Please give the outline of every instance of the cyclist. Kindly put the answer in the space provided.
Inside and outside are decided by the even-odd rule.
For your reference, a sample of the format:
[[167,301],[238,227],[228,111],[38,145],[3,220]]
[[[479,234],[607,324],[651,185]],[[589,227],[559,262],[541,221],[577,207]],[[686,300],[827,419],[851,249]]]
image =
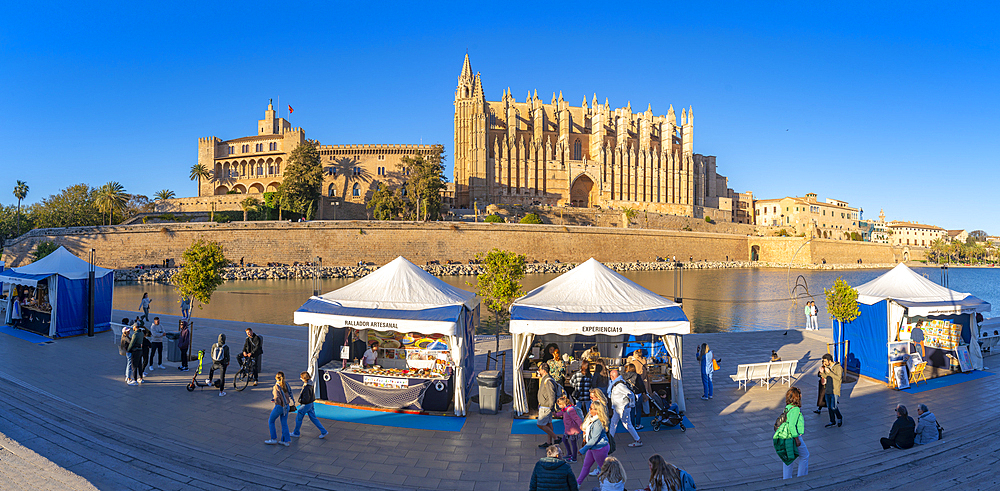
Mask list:
[[242,367],[245,362],[253,363],[252,368],[252,375],[253,385],[257,386],[259,373],[261,364],[261,359],[263,351],[262,346],[262,337],[254,333],[251,328],[246,328],[247,337],[244,344],[243,351],[239,360]]

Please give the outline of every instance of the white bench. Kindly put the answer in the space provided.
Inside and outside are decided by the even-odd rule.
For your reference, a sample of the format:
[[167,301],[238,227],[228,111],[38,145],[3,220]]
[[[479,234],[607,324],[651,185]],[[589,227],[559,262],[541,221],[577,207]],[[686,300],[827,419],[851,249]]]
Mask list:
[[729,376],[732,380],[738,382],[738,386],[743,388],[746,392],[748,382],[755,382],[769,390],[772,384],[771,379],[777,379],[775,384],[779,384],[783,383],[790,386],[793,377],[797,366],[797,360],[793,361],[773,362],[750,364],[742,364],[738,365],[736,374]]

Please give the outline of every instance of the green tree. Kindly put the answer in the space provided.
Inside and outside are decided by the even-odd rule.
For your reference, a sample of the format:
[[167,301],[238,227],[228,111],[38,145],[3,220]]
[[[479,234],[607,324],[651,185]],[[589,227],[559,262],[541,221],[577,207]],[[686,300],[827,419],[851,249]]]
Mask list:
[[190,170],[189,179],[196,182],[198,187],[196,194],[196,196],[200,195],[200,184],[201,179],[210,179],[212,174],[208,168],[204,164],[197,163],[192,166]]
[[482,298],[487,310],[493,314],[492,320],[486,322],[488,330],[498,333],[509,323],[509,309],[514,300],[523,294],[520,282],[524,275],[526,260],[524,255],[494,248],[487,253],[477,254],[476,260],[482,264],[483,271],[477,278],[475,285],[477,294]]
[[29,191],[29,187],[25,181],[17,180],[13,190],[13,194],[17,200],[17,234],[19,237],[20,233],[21,201],[26,198]]
[[154,196],[154,201],[160,201],[175,198],[175,194],[172,190],[162,189],[164,190],[157,191]]
[[[9,206],[0,205],[0,251],[2,251],[2,245],[7,240],[18,236],[17,233],[18,222],[20,215],[15,205],[7,205]],[[30,214],[26,219],[25,224],[30,231]]]
[[850,322],[854,320],[861,314],[857,304],[858,292],[839,276],[831,289],[824,288],[824,293],[826,297],[827,307],[827,311],[832,317],[838,321],[838,327],[842,333],[843,322]]
[[130,196],[125,192],[124,186],[117,182],[111,181],[98,188],[95,198],[95,203],[102,214],[107,214],[108,218],[108,225],[113,224],[113,216],[115,212],[124,211],[127,202]]
[[35,248],[30,254],[32,258],[32,262],[37,261],[56,251],[59,247],[59,246],[53,242],[47,241],[42,241],[37,244]]
[[133,194],[129,194],[125,204],[121,211],[123,221],[141,213],[150,213],[154,211],[154,203],[146,195]]
[[97,189],[92,188],[85,184],[77,184],[66,188],[55,194],[43,199],[29,208],[28,213],[37,228],[54,228],[98,225],[102,223],[101,212],[96,205]]
[[985,242],[988,235],[985,231],[981,230],[974,230],[967,235],[971,238],[976,242]]
[[318,149],[318,143],[312,140],[306,140],[291,151],[284,172],[284,177],[279,189],[282,204],[303,215],[307,215],[308,211],[320,198],[323,179],[323,170]]
[[441,191],[446,188],[446,179],[444,171],[444,151],[442,146],[435,146],[434,152],[429,155],[404,156],[401,160],[400,171],[406,178],[406,195],[409,200],[407,210],[407,215],[414,219],[435,220],[440,218],[442,206],[441,197]]
[[373,213],[374,218],[378,220],[392,220],[398,218],[404,209],[404,203],[400,190],[393,190],[385,185],[379,184],[376,190],[366,204],[366,208],[371,209]]
[[202,304],[208,304],[214,291],[224,282],[221,273],[228,262],[219,243],[198,238],[183,254],[184,265],[172,276],[171,281],[182,298],[191,298],[199,302],[198,309],[202,308]]
[[527,213],[520,221],[520,223],[525,224],[542,224],[543,222],[537,213]]
[[496,214],[492,214],[490,215],[489,215],[484,218],[484,222],[489,223],[504,223],[504,219],[500,216]]
[[248,212],[252,210],[256,210],[261,204],[260,200],[253,196],[249,196],[240,201],[240,206],[243,212],[243,221],[247,221]]

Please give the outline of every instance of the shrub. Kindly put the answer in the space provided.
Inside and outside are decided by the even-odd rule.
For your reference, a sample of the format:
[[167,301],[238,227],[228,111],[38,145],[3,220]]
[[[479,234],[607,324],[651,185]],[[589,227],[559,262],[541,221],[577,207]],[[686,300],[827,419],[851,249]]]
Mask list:
[[489,215],[484,218],[484,222],[489,223],[503,223],[504,219],[498,215],[494,214],[490,214],[492,215]]
[[537,214],[533,213],[527,213],[520,221],[520,223],[525,224],[541,224],[543,223],[541,219]]
[[705,220],[706,222],[712,224],[714,224],[715,223],[711,217],[707,217],[706,215]]

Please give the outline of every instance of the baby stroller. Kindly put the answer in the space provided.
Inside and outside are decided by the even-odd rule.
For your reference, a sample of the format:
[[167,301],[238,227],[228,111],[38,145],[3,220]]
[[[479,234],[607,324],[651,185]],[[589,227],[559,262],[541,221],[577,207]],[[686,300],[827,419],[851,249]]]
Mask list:
[[687,431],[682,422],[683,418],[679,411],[676,403],[667,407],[663,397],[659,394],[654,392],[650,394],[651,407],[654,413],[651,423],[653,431],[659,431],[662,426],[674,427],[679,426],[682,431]]

